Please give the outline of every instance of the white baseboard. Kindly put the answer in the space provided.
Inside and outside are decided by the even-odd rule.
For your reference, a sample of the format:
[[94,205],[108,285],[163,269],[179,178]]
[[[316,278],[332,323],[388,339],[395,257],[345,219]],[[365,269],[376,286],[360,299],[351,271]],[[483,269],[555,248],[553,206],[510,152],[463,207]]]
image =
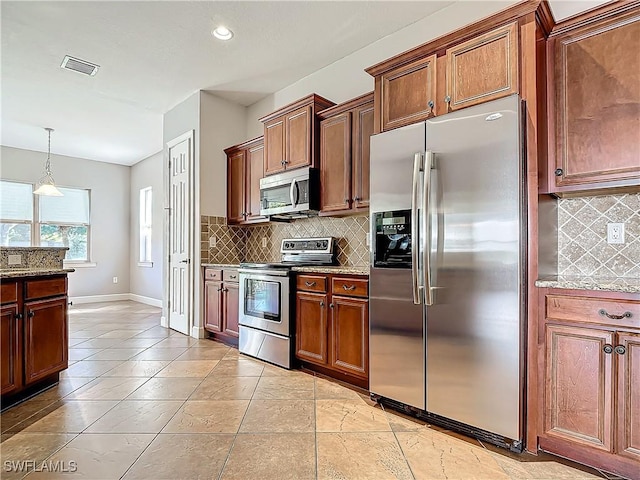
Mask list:
[[162,300],[152,298],[130,293],[124,293],[122,294],[111,294],[87,296],[69,297],[69,301],[75,304],[82,304],[106,302],[123,301],[129,300],[157,307],[162,307]]
[[203,327],[193,326],[191,328],[191,337],[198,338],[198,339],[205,338],[205,331]]
[[168,328],[168,317],[164,316],[161,316],[160,323],[161,326],[167,328]]
[[113,294],[99,295],[87,296],[69,297],[69,301],[74,304],[78,304],[97,303],[104,302],[125,301],[130,299],[130,293],[124,293],[122,294]]
[[133,301],[134,301],[148,305],[162,308],[162,300],[135,294],[129,294],[129,299]]

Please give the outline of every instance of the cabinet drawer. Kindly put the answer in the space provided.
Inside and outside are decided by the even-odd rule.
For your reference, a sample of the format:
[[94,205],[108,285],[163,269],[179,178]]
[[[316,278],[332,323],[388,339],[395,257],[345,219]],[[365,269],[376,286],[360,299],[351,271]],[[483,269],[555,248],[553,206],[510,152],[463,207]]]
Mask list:
[[368,297],[368,279],[345,277],[334,277],[332,280],[332,295],[341,295],[365,297]]
[[297,285],[296,287],[298,291],[306,291],[322,293],[327,293],[327,277],[323,276],[315,275],[297,275]]
[[13,303],[17,302],[18,295],[17,292],[17,281],[9,281],[7,282],[2,282],[0,285],[0,302],[3,304],[9,303]]
[[222,271],[223,275],[223,281],[228,282],[233,282],[238,283],[239,281],[239,275],[237,270],[236,269],[230,270],[226,270],[226,269]]
[[222,270],[210,268],[206,268],[205,271],[205,280],[214,280],[221,281],[222,279]]
[[57,277],[53,278],[25,281],[25,298],[26,300],[62,295],[66,295],[67,289],[66,277]]
[[578,297],[555,295],[546,295],[546,318],[556,320],[615,325],[626,327],[640,328],[640,301]]

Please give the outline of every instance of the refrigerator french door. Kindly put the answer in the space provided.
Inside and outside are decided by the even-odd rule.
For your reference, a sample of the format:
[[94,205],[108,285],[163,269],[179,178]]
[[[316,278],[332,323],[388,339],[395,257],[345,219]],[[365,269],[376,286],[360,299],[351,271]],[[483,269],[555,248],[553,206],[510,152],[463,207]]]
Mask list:
[[523,359],[523,319],[526,308],[523,240],[525,236],[524,196],[525,182],[521,146],[520,98],[511,96],[371,137],[371,174],[370,388],[372,394],[393,400],[459,423],[519,442],[522,437]]

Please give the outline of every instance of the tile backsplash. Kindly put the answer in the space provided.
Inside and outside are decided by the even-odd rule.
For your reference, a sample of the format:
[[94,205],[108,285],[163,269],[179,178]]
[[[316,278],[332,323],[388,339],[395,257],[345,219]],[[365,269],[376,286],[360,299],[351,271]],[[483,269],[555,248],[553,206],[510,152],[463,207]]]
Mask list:
[[[568,276],[575,275],[597,277],[630,277],[640,278],[640,194],[608,195],[558,199],[558,274]],[[625,223],[625,244],[607,244],[607,223]]]
[[[298,238],[332,236],[337,239],[336,256],[339,264],[345,266],[369,266],[369,248],[366,244],[366,237],[369,230],[369,217],[365,215],[346,217],[314,217],[296,220],[290,223],[271,223],[242,227],[226,225],[224,217],[201,217],[201,258],[204,263],[238,263],[242,261],[259,262],[272,262],[281,260],[280,247],[283,238]],[[208,239],[212,236],[216,236],[216,247],[210,247]],[[267,243],[263,248],[263,238]]]

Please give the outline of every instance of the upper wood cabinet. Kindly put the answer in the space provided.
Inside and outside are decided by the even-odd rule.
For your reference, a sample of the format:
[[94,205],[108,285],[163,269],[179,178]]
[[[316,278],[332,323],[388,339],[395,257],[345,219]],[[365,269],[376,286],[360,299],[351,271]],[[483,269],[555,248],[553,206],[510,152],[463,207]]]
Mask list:
[[367,210],[369,205],[369,140],[373,132],[374,120],[373,93],[369,93],[328,109],[320,113],[320,157],[321,215],[334,215],[351,213]]
[[242,144],[224,149],[227,156],[227,224],[243,224],[254,223],[268,220],[260,215],[260,197],[259,184],[263,174],[264,146],[263,137],[259,137]]
[[449,110],[456,110],[506,96],[518,92],[518,44],[516,23],[511,23],[448,49],[446,53],[446,60],[447,64],[446,75],[447,88],[445,102],[449,104]]
[[501,23],[498,18],[495,23],[484,21],[415,48],[367,69],[368,73],[375,77],[375,132],[377,133],[421,121],[433,116],[502,97],[519,92],[519,52],[518,23],[513,21],[513,16],[504,15],[512,21],[495,29]]
[[316,94],[312,94],[306,97],[288,105],[260,119],[264,126],[264,141],[265,145],[264,168],[264,176],[279,173],[287,169],[292,169],[307,166],[317,167],[318,147],[317,143],[318,133],[318,122],[315,115],[320,111],[336,104]]
[[547,175],[548,193],[562,193],[613,187],[640,187],[640,53],[640,7],[631,8],[621,3],[622,8],[564,25],[559,23],[547,46],[555,68],[549,70],[550,110],[556,126],[550,132],[550,158]]

